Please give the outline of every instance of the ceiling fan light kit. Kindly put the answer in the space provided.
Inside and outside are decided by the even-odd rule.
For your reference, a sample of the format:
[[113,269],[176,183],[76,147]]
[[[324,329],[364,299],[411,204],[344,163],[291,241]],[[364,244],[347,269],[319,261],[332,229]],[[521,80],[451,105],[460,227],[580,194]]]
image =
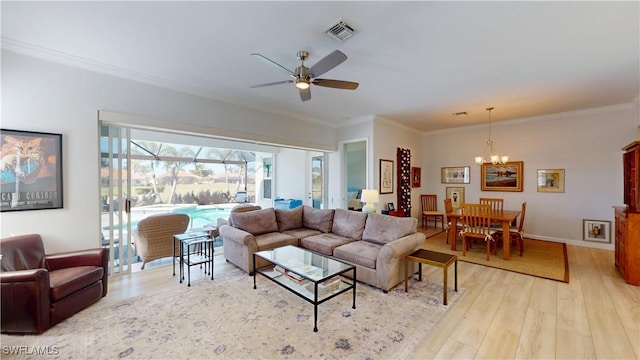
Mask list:
[[288,83],[294,83],[299,92],[300,97],[302,101],[310,100],[311,96],[310,91],[310,84],[325,87],[349,90],[355,90],[359,84],[355,82],[329,79],[318,79],[317,77],[331,70],[346,60],[347,56],[339,50],[334,51],[320,60],[310,68],[305,66],[304,61],[308,58],[309,52],[302,50],[297,52],[297,57],[301,62],[300,66],[296,67],[294,72],[260,54],[256,53],[250,54],[255,58],[289,75],[294,80],[289,80],[253,85],[249,87],[253,88],[257,88]]

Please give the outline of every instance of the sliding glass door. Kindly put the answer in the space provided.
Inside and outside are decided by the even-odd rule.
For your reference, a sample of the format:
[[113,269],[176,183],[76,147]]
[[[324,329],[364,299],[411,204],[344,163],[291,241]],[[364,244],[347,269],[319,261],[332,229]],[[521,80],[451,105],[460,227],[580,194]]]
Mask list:
[[131,220],[129,195],[131,192],[130,129],[115,126],[111,126],[101,123],[100,144],[100,192],[101,214],[101,245],[110,249],[109,268],[109,275],[130,274],[133,255],[131,236]]
[[324,189],[325,185],[324,176],[324,155],[317,156],[313,156],[311,159],[311,193],[312,207],[320,209],[324,208]]

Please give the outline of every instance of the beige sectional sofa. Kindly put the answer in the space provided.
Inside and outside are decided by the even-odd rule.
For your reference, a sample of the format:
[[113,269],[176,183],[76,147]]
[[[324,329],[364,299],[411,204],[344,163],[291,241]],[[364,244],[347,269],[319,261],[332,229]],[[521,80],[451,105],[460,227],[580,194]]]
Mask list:
[[[413,218],[402,218],[379,214],[370,214],[340,209],[317,209],[307,206],[302,206],[294,209],[283,210],[270,208],[257,210],[231,213],[228,224],[222,224],[219,229],[223,242],[225,258],[251,275],[253,271],[253,253],[287,245],[299,246],[337,259],[357,266],[357,280],[379,288],[386,292],[403,281],[405,257],[423,245],[425,238],[424,234],[416,231],[417,220]],[[257,267],[268,265],[259,260]]]

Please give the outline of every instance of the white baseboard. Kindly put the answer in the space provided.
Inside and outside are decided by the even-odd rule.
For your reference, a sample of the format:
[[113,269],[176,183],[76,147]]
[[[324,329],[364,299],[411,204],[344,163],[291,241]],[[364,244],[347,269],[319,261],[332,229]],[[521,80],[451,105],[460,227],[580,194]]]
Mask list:
[[540,236],[532,234],[524,234],[525,238],[529,238],[533,239],[549,241],[556,242],[565,243],[570,245],[593,248],[607,250],[614,250],[614,243],[603,243],[593,242],[581,240],[571,239],[557,238],[544,236]]

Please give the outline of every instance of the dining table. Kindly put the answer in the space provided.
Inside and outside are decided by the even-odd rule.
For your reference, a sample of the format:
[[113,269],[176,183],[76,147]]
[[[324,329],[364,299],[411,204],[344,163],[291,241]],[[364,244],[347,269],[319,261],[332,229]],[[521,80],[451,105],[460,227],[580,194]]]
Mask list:
[[[497,222],[501,223],[503,235],[503,257],[506,261],[510,259],[510,225],[522,212],[518,210],[503,210],[499,211],[490,211],[490,218],[492,222]],[[448,220],[451,224],[455,224],[459,221],[462,221],[462,214],[460,208],[456,208],[446,214]],[[456,252],[456,231],[449,231],[449,242],[451,245],[451,250]]]

